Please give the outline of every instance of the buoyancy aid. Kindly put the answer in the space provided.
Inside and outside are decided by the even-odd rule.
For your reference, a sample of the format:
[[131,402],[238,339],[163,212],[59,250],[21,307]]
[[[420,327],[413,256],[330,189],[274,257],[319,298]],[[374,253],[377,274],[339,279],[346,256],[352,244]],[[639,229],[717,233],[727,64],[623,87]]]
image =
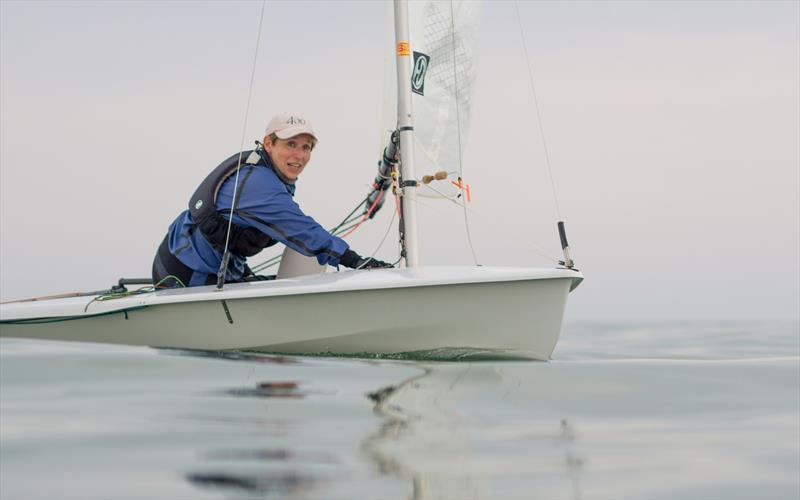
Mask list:
[[[236,173],[240,157],[242,158],[241,167],[259,165],[269,169],[269,157],[254,150],[234,154],[225,160],[210,173],[199,186],[192,196],[189,203],[189,210],[193,219],[201,233],[210,244],[220,253],[224,251],[229,222],[222,214],[231,214],[231,209],[225,209],[218,212],[216,206],[217,195],[224,182]],[[253,256],[265,248],[274,245],[277,241],[255,228],[231,223],[230,238],[228,245],[229,250],[244,257]],[[242,193],[240,184],[234,203],[233,212]]]

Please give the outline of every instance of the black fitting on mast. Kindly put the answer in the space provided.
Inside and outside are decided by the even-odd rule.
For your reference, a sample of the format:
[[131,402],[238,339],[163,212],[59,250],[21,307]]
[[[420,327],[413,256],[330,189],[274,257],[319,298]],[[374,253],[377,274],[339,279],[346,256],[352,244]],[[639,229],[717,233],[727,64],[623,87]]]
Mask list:
[[[401,161],[402,153],[400,150],[400,132],[404,131],[413,130],[413,127],[400,127],[391,134],[391,150],[387,146],[387,151],[392,153],[391,158],[393,159],[392,168],[397,169],[397,164]],[[399,207],[398,236],[398,241],[400,248],[400,260],[406,262],[407,258],[405,224],[404,204],[400,202]],[[402,195],[402,190],[403,180],[402,175],[398,178],[401,189],[400,195]],[[402,173],[397,170],[397,175]],[[385,152],[384,158],[387,156]]]
[[384,149],[381,160],[378,163],[378,173],[375,178],[373,184],[373,190],[368,194],[365,208],[365,212],[370,210],[368,218],[373,218],[377,212],[382,206],[385,200],[384,191],[388,189],[392,181],[392,172],[396,169],[398,161],[396,158],[399,144],[399,132],[396,130],[391,133],[389,144]]

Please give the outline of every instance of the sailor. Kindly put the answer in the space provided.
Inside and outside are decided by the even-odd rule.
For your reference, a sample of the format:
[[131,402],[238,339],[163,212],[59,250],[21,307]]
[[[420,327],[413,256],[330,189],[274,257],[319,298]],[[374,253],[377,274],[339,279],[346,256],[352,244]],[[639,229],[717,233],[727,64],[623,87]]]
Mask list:
[[[311,122],[296,114],[282,113],[275,116],[267,126],[263,142],[254,150],[234,154],[212,171],[200,185],[190,200],[189,206],[172,223],[155,256],[152,272],[154,283],[164,287],[209,285],[216,283],[227,240],[230,257],[225,277],[225,283],[267,279],[253,274],[245,259],[279,242],[304,255],[315,256],[319,264],[363,269],[394,267],[390,264],[375,259],[363,258],[351,249],[345,241],[333,235],[304,213],[293,199],[296,181],[308,163],[317,141]],[[237,165],[239,169],[235,206],[232,210]],[[233,222],[228,229],[231,212]]]

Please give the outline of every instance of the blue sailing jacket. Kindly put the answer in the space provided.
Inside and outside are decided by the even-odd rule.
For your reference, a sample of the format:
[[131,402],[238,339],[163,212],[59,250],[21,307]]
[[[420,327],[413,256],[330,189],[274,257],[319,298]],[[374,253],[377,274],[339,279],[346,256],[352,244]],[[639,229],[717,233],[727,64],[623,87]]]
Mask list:
[[[332,235],[312,218],[304,214],[294,199],[295,185],[283,181],[274,170],[267,155],[261,151],[262,160],[254,165],[242,165],[239,174],[238,202],[233,219],[234,223],[244,228],[251,227],[307,256],[315,256],[320,264],[336,266],[348,246],[343,240]],[[170,226],[168,233],[168,245],[170,253],[188,267],[195,271],[188,286],[205,285],[209,275],[216,276],[221,263],[222,255],[206,238],[198,228],[189,210],[184,210]],[[228,221],[233,197],[235,176],[230,176],[221,186],[214,202],[217,211]],[[246,260],[244,256],[231,251],[225,282],[241,280],[244,276]]]

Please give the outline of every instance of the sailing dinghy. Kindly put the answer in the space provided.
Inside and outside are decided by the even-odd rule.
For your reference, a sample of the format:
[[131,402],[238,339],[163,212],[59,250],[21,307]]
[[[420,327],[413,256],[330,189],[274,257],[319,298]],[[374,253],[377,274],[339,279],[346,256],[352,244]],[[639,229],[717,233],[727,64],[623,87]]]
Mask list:
[[[416,225],[416,195],[426,190],[465,204],[461,172],[434,172],[430,169],[457,161],[436,156],[452,142],[460,151],[469,104],[468,94],[460,85],[474,78],[457,67],[465,32],[463,20],[472,14],[464,1],[458,9],[444,2],[411,2],[420,17],[421,35],[409,34],[407,0],[394,0],[397,83],[397,121],[379,167],[380,172],[365,205],[375,209],[390,191],[400,198],[400,269],[350,270],[324,274],[287,248],[276,280],[128,293],[123,286],[109,291],[9,302],[0,305],[0,337],[17,337],[208,350],[254,350],[273,353],[328,355],[391,355],[403,353],[458,352],[496,357],[549,359],[558,340],[568,295],[584,278],[571,261],[563,223],[558,224],[565,259],[555,268],[516,268],[472,266],[423,266],[418,259]],[[419,127],[426,137],[415,137],[414,109],[428,110],[439,119],[450,114],[449,126],[427,124]],[[417,177],[414,160],[415,147],[425,148],[428,174]],[[431,36],[430,28],[452,28]],[[453,128],[452,114],[460,120],[457,128]],[[435,180],[444,181],[444,188],[437,190]]]

